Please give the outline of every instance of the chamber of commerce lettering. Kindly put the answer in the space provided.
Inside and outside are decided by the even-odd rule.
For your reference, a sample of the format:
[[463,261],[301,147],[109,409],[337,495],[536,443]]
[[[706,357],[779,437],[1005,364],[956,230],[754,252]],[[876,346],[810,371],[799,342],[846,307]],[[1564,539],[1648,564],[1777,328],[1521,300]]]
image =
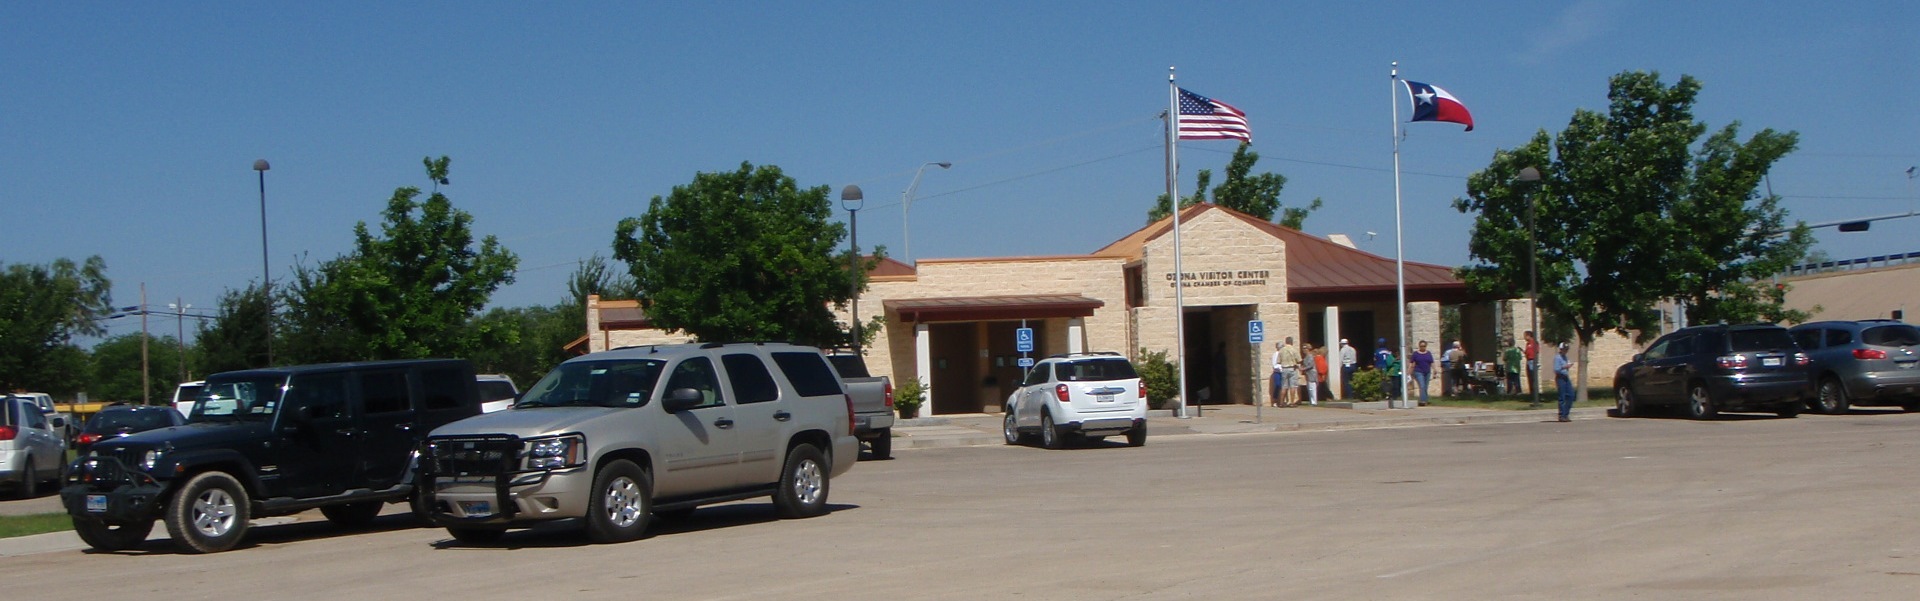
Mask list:
[[[1186,288],[1265,285],[1270,272],[1266,270],[1222,270],[1214,271],[1184,272],[1180,279],[1180,284]],[[1175,274],[1171,272],[1164,274],[1169,287],[1174,286]]]

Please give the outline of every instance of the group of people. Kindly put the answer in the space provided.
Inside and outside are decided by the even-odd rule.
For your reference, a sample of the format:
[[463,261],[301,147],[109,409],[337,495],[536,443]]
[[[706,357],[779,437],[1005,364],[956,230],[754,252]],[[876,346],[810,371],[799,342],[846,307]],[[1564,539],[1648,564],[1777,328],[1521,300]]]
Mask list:
[[[1299,404],[1300,387],[1305,386],[1309,403],[1316,406],[1322,389],[1332,398],[1328,384],[1329,364],[1326,350],[1305,342],[1297,349],[1291,336],[1276,347],[1272,360],[1273,382],[1269,405],[1277,407],[1293,407]],[[1376,341],[1373,368],[1385,374],[1385,391],[1390,398],[1401,398],[1403,382],[1409,374],[1419,392],[1419,406],[1429,405],[1428,389],[1435,361],[1427,341],[1421,339],[1408,359],[1412,369],[1404,376],[1402,364],[1388,346],[1385,337]],[[1537,392],[1538,342],[1535,332],[1525,331],[1523,345],[1518,345],[1509,337],[1497,365],[1506,394],[1519,395],[1521,375],[1525,373],[1528,395]],[[1455,340],[1440,360],[1443,373],[1442,394],[1453,396],[1468,392],[1471,386],[1470,360],[1461,342]],[[1560,421],[1569,421],[1574,392],[1569,372],[1568,345],[1560,342],[1553,363]],[[1351,389],[1352,374],[1357,366],[1357,353],[1347,339],[1341,339],[1339,354],[1343,389]]]

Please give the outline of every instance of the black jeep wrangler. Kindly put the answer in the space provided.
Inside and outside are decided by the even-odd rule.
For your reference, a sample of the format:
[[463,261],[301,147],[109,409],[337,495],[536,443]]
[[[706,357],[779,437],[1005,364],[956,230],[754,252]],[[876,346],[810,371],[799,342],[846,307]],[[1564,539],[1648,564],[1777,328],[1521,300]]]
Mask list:
[[241,541],[251,519],[319,508],[330,521],[349,527],[373,521],[385,504],[412,498],[411,454],[426,434],[438,426],[481,413],[474,369],[466,360],[410,360],[309,365],[221,373],[209,377],[187,424],[101,442],[73,463],[60,496],[79,536],[97,550],[123,550],[140,546],[158,519],[163,520],[173,541],[185,552],[206,553],[226,551]]

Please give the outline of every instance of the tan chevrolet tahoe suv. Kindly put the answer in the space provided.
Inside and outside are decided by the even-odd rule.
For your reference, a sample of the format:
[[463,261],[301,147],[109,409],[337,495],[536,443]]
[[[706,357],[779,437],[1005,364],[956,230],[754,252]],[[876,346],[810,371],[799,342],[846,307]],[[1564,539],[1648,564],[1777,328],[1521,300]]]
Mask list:
[[690,344],[620,348],[567,360],[527,390],[513,408],[462,420],[434,430],[423,447],[418,467],[425,515],[461,542],[482,543],[498,540],[506,530],[557,519],[580,518],[588,537],[597,542],[621,542],[641,538],[653,514],[680,515],[702,505],[770,495],[782,517],[808,517],[824,513],[830,480],[855,464],[859,443],[852,433],[850,402],[838,377],[817,348],[776,343]]

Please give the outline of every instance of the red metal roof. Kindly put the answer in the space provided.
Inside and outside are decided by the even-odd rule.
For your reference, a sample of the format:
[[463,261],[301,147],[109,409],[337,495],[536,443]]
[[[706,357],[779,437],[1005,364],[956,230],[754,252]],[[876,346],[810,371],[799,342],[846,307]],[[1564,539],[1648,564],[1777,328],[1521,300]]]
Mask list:
[[1104,301],[1075,294],[1054,295],[1024,295],[890,299],[882,302],[886,308],[897,313],[904,322],[935,321],[971,321],[1050,318],[1055,317],[1084,317],[1092,315],[1094,310],[1104,306]]

